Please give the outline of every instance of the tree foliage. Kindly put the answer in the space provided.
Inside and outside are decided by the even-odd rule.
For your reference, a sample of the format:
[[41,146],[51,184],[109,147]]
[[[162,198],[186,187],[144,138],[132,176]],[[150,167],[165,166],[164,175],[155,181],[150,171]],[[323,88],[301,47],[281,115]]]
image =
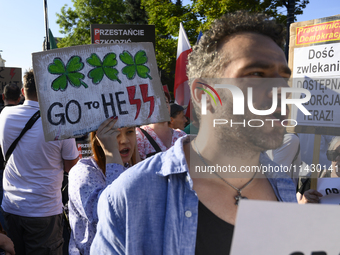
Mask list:
[[[90,43],[90,24],[117,24],[121,23],[138,24],[150,24],[155,25],[156,33],[156,57],[159,68],[161,72],[161,79],[163,84],[167,84],[171,91],[173,87],[177,48],[177,39],[179,31],[179,25],[181,21],[187,34],[189,40],[192,46],[196,42],[199,31],[203,31],[208,28],[212,21],[226,13],[241,10],[247,10],[251,12],[262,12],[266,13],[284,25],[287,19],[286,15],[288,6],[288,0],[193,0],[189,5],[183,5],[181,0],[76,0],[72,0],[74,4],[74,9],[70,8],[66,9],[66,4],[61,10],[61,14],[57,14],[58,18],[57,22],[61,29],[61,33],[66,34],[66,37],[62,39],[58,46],[63,47]],[[295,0],[295,21],[298,14],[302,14],[303,10],[309,2],[309,0]]]
[[126,8],[125,15],[124,20],[125,18],[125,23],[132,24],[148,24],[148,17],[146,12],[141,6],[141,0],[125,0],[125,4]]
[[121,0],[72,0],[74,8],[67,8],[67,5],[63,6],[61,10],[61,14],[57,14],[57,22],[61,28],[60,32],[67,35],[59,42],[58,47],[65,47],[86,44],[91,44],[90,31],[90,24],[115,24],[124,23],[123,16],[125,12],[126,8],[124,4]]

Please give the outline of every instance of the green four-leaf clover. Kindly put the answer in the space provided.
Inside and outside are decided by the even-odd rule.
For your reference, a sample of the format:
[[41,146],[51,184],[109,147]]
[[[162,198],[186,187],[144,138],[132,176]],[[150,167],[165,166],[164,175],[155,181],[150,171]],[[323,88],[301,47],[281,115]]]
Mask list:
[[68,81],[72,86],[76,87],[80,87],[82,85],[86,88],[88,87],[87,84],[82,81],[85,77],[85,75],[81,73],[77,72],[83,69],[84,65],[84,64],[79,56],[74,56],[69,59],[69,60],[66,66],[66,68],[63,62],[60,58],[54,58],[53,63],[49,64],[48,69],[49,73],[54,74],[60,75],[59,77],[55,79],[52,83],[52,89],[56,91],[60,90],[61,91],[65,91],[67,87]]
[[88,73],[88,77],[91,78],[93,83],[98,85],[103,78],[104,74],[111,80],[121,82],[118,77],[118,73],[117,69],[113,68],[113,67],[117,65],[116,54],[114,53],[110,53],[106,55],[105,56],[102,63],[101,61],[97,54],[93,53],[90,57],[86,59],[87,63],[94,67],[96,67]]
[[133,80],[136,74],[136,72],[139,77],[144,78],[149,78],[151,81],[152,77],[149,74],[150,70],[148,67],[144,65],[147,61],[148,59],[146,55],[146,52],[143,50],[138,51],[134,57],[127,51],[124,50],[119,56],[119,57],[124,64],[128,65],[126,66],[122,69],[122,73],[126,75],[128,79]]

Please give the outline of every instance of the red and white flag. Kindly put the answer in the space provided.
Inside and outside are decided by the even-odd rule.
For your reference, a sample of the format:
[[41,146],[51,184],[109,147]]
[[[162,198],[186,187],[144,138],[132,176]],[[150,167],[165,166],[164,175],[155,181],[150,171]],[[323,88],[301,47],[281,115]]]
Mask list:
[[191,46],[185,31],[183,27],[182,23],[180,23],[180,28],[179,32],[176,63],[175,78],[174,88],[175,102],[180,105],[185,107],[188,106],[190,98],[190,90],[188,84],[188,79],[186,73],[186,67],[189,53],[192,51]]

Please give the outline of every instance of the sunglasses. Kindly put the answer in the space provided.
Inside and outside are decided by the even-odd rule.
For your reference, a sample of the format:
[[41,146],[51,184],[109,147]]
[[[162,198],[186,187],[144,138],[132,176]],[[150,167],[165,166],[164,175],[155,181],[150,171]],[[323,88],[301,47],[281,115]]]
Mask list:
[[336,159],[339,155],[340,157],[340,152],[339,152],[335,150],[327,150],[326,155],[327,155],[327,159],[331,161],[336,161]]

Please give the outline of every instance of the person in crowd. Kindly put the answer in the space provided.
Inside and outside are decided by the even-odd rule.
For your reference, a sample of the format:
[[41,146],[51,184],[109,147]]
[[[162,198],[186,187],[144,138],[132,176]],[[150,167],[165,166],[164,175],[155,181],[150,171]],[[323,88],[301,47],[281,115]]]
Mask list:
[[190,110],[190,114],[189,114],[191,122],[187,125],[183,131],[187,134],[197,135],[199,130],[198,128],[199,124],[199,122],[197,118],[196,114],[194,110],[192,110],[193,106],[192,106],[188,109]]
[[90,247],[96,232],[96,226],[98,221],[97,210],[97,205],[99,197],[102,191],[117,178],[124,170],[140,161],[137,149],[135,127],[127,127],[118,129],[112,128],[119,117],[113,117],[103,122],[96,132],[91,132],[90,137],[91,146],[93,153],[93,157],[81,159],[78,162],[71,170],[69,174],[69,217],[70,225],[72,230],[69,247],[69,255],[79,254],[86,255],[90,254]]
[[286,133],[284,136],[283,142],[281,146],[274,150],[270,150],[266,151],[269,158],[279,165],[285,167],[289,170],[287,174],[293,181],[297,187],[299,179],[299,174],[301,170],[300,168],[301,162],[300,143],[298,135],[291,133]]
[[[299,133],[298,135],[300,140],[300,144],[301,158],[302,161],[309,165],[313,165],[313,160],[314,154],[313,156],[314,142],[315,134]],[[325,164],[326,168],[330,168],[331,162],[327,159],[326,155],[326,152],[328,148],[329,144],[334,137],[335,136],[329,135],[321,135],[320,147],[319,158],[319,162],[323,167]]]
[[21,91],[19,87],[15,84],[9,84],[5,86],[3,91],[2,98],[4,105],[0,107],[0,114],[4,107],[9,106],[14,106],[19,104],[21,97]]
[[[340,177],[340,168],[339,170],[340,162],[340,136],[334,136],[330,143],[329,144],[327,152],[325,153],[327,158],[331,163],[329,168],[322,171],[319,178],[329,177],[333,178],[337,178]],[[319,203],[320,198],[323,196],[321,193],[313,189],[310,189],[311,180],[310,178],[305,180],[298,194],[299,194],[298,199],[299,204],[314,203]]]
[[[98,205],[100,209],[96,235],[91,248],[93,254],[178,254],[229,254],[239,200],[246,199],[289,202],[296,202],[296,191],[293,182],[282,173],[265,173],[259,171],[243,173],[221,172],[200,173],[196,171],[196,166],[232,166],[236,169],[270,166],[276,166],[262,151],[278,148],[282,143],[285,129],[279,122],[273,126],[268,122],[261,127],[239,126],[235,128],[225,125],[212,126],[214,119],[233,119],[238,122],[244,119],[246,124],[249,119],[276,119],[274,115],[260,116],[253,114],[246,107],[244,115],[232,115],[233,104],[232,96],[229,90],[217,89],[224,105],[214,103],[210,98],[203,95],[208,88],[203,83],[210,78],[232,78],[238,88],[245,92],[251,84],[243,82],[245,78],[259,84],[253,87],[253,105],[255,109],[268,109],[272,106],[273,94],[273,87],[288,87],[284,78],[289,78],[291,73],[282,50],[285,35],[283,27],[264,14],[250,14],[244,11],[228,14],[215,21],[212,26],[202,37],[189,56],[187,69],[192,100],[199,122],[199,132],[197,136],[188,136],[178,139],[174,146],[165,152],[159,153],[124,172],[119,178],[102,193]],[[272,82],[264,85],[266,78],[277,78],[277,83]],[[206,114],[200,114],[203,104],[206,108]],[[217,83],[205,83],[212,87]],[[202,104],[202,98],[206,98],[206,103]]]
[[[17,144],[7,162],[4,173],[3,182],[4,195],[1,207],[2,207],[6,223],[8,235],[13,241],[16,254],[62,254],[63,238],[63,219],[62,215],[63,209],[61,193],[61,188],[63,177],[63,171],[68,172],[78,160],[78,152],[74,139],[58,141],[45,142],[41,118],[38,118],[31,128],[21,138]],[[24,76],[24,85],[22,91],[26,99],[24,104],[5,108],[0,115],[0,142],[2,153],[4,157],[13,142],[19,135],[28,121],[39,111],[39,106],[33,71],[29,69]]]
[[181,106],[177,104],[174,103],[170,105],[170,122],[169,127],[173,129],[177,129],[184,130],[187,119],[184,114],[184,108]]
[[[21,93],[21,89],[15,84],[7,84],[4,88],[2,96],[2,101],[3,99],[4,105],[0,107],[0,114],[4,107],[5,107],[18,105],[20,100]],[[2,153],[0,153],[0,203],[1,205],[3,194],[3,190],[2,183],[4,167],[4,159],[2,155]],[[0,213],[0,222],[4,229],[7,230],[7,229],[2,213]],[[1,150],[1,145],[0,148]]]
[[[143,160],[148,157],[152,156],[158,152],[165,151],[171,147],[181,137],[187,134],[181,130],[169,127],[169,122],[162,122],[160,123],[155,123],[147,125],[141,126],[140,128],[136,128],[136,132],[138,149],[141,159]],[[170,94],[168,92],[164,92],[167,105],[169,113],[170,115],[170,107],[169,103],[171,100]]]

